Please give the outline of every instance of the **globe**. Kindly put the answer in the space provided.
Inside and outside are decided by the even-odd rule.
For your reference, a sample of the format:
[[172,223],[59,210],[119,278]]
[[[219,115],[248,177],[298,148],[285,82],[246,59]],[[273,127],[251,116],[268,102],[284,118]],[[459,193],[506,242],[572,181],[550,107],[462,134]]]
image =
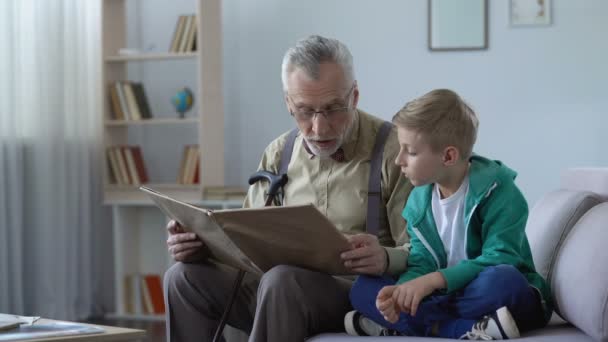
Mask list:
[[184,118],[186,112],[191,109],[194,101],[193,94],[189,88],[185,87],[180,90],[172,97],[171,101],[175,109],[179,114],[179,118]]

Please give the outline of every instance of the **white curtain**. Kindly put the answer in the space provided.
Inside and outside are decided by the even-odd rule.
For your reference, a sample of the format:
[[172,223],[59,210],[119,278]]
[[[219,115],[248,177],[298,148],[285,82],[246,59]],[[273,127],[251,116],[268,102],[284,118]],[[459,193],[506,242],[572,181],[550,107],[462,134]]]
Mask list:
[[0,0],[0,312],[42,316],[57,319],[81,319],[104,310],[103,303],[111,302],[111,293],[103,292],[111,288],[111,254],[107,249],[111,247],[111,230],[101,200],[101,124],[99,91],[101,63],[100,40],[100,1],[64,0]]

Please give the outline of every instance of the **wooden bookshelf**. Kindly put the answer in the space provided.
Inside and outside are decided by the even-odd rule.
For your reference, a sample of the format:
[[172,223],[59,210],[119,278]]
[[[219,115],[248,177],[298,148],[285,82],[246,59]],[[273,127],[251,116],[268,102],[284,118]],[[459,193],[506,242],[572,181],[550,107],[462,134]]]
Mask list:
[[151,61],[156,60],[160,61],[165,60],[179,59],[183,59],[198,58],[198,53],[194,52],[188,53],[159,53],[139,54],[127,55],[109,56],[105,57],[105,61],[109,63],[118,63],[134,61]]
[[166,125],[170,124],[174,125],[187,124],[185,125],[198,124],[200,119],[196,118],[186,118],[182,119],[176,118],[151,118],[153,119],[133,120],[106,120],[104,124],[107,126],[126,126],[135,125],[133,126],[142,125]]
[[[128,8],[136,0],[102,0],[102,51],[101,62],[102,80],[100,97],[101,115],[98,122],[103,132],[103,142],[105,149],[122,146],[140,146],[144,161],[148,156],[161,157],[167,154],[181,153],[186,145],[175,138],[182,136],[190,137],[195,131],[195,138],[187,144],[199,145],[199,184],[177,184],[180,162],[156,162],[154,167],[157,174],[170,176],[164,177],[149,173],[149,181],[145,185],[181,200],[211,208],[222,209],[241,206],[241,201],[203,201],[204,188],[224,185],[224,120],[222,70],[221,0],[192,0],[192,11],[185,13],[172,13],[170,18],[164,18],[154,25],[155,29],[165,24],[170,41],[160,42],[156,51],[124,55],[118,54],[121,49],[143,50],[141,46],[127,46],[132,29],[142,23],[131,23]],[[120,184],[112,175],[110,163],[104,153],[103,168],[103,201],[111,207],[114,238],[115,311],[109,317],[140,320],[164,320],[164,315],[137,313],[130,313],[125,310],[123,282],[125,275],[143,273],[163,275],[172,262],[166,250],[166,218],[147,196],[134,185]],[[169,102],[173,92],[153,93],[151,89],[163,84],[148,84],[142,79],[130,79],[133,69],[143,68],[153,62],[154,68],[174,68],[189,63],[195,65],[187,75],[195,86],[191,87],[196,105],[184,119],[177,118],[177,114],[156,107],[149,101],[152,117],[139,120],[117,120],[110,97],[110,85],[126,81],[143,84],[148,99],[162,99]],[[195,15],[197,52],[168,52],[178,19],[181,14]],[[167,148],[164,152],[146,145],[142,137],[151,136]],[[161,2],[137,1],[136,6],[161,6]],[[164,15],[164,11],[148,11],[155,13]],[[161,83],[159,78],[148,78]],[[167,8],[172,5],[166,1]]]
[[[166,42],[167,53],[162,51],[127,55],[118,55],[119,51],[124,48],[132,48],[127,43],[128,27],[126,6],[129,0],[103,0],[102,20],[103,62],[102,68],[103,80],[102,88],[103,110],[102,126],[104,131],[104,143],[105,147],[124,145],[133,145],[130,133],[131,128],[138,128],[168,126],[196,127],[198,138],[192,142],[200,146],[199,186],[189,187],[181,193],[188,193],[188,197],[201,199],[205,186],[224,186],[224,129],[223,106],[221,24],[221,0],[192,0],[198,28],[196,42],[199,51],[178,53],[168,52],[170,41]],[[112,107],[109,103],[109,85],[116,82],[128,80],[128,71],[131,66],[137,67],[138,63],[148,61],[157,61],[161,63],[168,61],[178,62],[182,60],[195,60],[196,64],[195,81],[197,89],[192,89],[199,110],[195,113],[188,113],[189,117],[182,119],[177,118],[177,114],[156,113],[154,107],[150,108],[153,113],[152,119],[132,120],[115,120],[112,115]],[[121,196],[125,198],[138,197],[130,192],[139,192],[136,187],[129,187],[119,192],[115,191],[117,185],[111,183],[108,161],[104,160],[104,201],[109,204],[121,200]],[[156,152],[141,145],[145,159]],[[167,170],[172,167],[176,176],[171,179],[176,180],[180,164],[176,165],[166,165]],[[176,15],[167,30],[173,33],[178,19]],[[150,179],[152,183],[165,183],[168,179]],[[170,143],[170,137],[158,137]],[[169,100],[172,94],[162,94]],[[147,93],[148,98],[159,95]],[[146,6],[146,2],[142,1],[140,6]]]

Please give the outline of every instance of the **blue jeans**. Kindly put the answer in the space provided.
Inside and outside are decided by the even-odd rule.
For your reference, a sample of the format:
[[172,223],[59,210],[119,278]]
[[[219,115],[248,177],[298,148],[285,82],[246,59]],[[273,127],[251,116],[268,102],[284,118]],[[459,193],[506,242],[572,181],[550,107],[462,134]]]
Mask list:
[[433,325],[437,322],[439,336],[446,338],[458,338],[471,329],[474,323],[486,315],[491,314],[503,306],[507,306],[521,332],[541,327],[545,325],[544,315],[538,291],[530,287],[525,277],[514,267],[510,265],[499,265],[486,268],[463,289],[447,295],[436,292],[428,296],[420,303],[415,317],[405,313],[400,313],[399,320],[395,323],[391,323],[385,320],[375,305],[376,296],[384,286],[395,285],[396,280],[388,276],[379,277],[365,276],[359,276],[353,285],[350,294],[350,299],[354,309],[370,319],[383,326],[409,336],[430,336]]

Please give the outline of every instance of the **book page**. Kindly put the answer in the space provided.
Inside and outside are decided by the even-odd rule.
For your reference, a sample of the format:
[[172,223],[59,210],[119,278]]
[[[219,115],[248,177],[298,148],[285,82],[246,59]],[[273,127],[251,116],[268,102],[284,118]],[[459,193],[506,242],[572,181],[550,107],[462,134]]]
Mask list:
[[204,241],[215,246],[213,253],[218,261],[225,263],[232,259],[237,259],[242,265],[228,264],[249,271],[246,267],[247,261],[261,273],[281,264],[297,266],[334,275],[347,275],[353,273],[344,267],[339,254],[350,249],[347,239],[329,220],[312,205],[234,209],[210,211],[175,200],[144,187],[139,188],[148,192],[166,215],[174,219],[195,232]]
[[212,211],[197,207],[177,200],[143,186],[139,189],[146,192],[166,216],[178,222],[186,231],[195,233],[204,243],[208,248],[212,259],[236,268],[259,275],[263,273],[232,241],[223,230],[214,220],[211,215]]
[[215,220],[240,249],[264,271],[281,264],[297,266],[334,275],[342,275],[353,274],[343,264],[340,257],[341,253],[351,248],[347,240],[328,219],[311,204],[308,205],[218,210],[213,213]]

